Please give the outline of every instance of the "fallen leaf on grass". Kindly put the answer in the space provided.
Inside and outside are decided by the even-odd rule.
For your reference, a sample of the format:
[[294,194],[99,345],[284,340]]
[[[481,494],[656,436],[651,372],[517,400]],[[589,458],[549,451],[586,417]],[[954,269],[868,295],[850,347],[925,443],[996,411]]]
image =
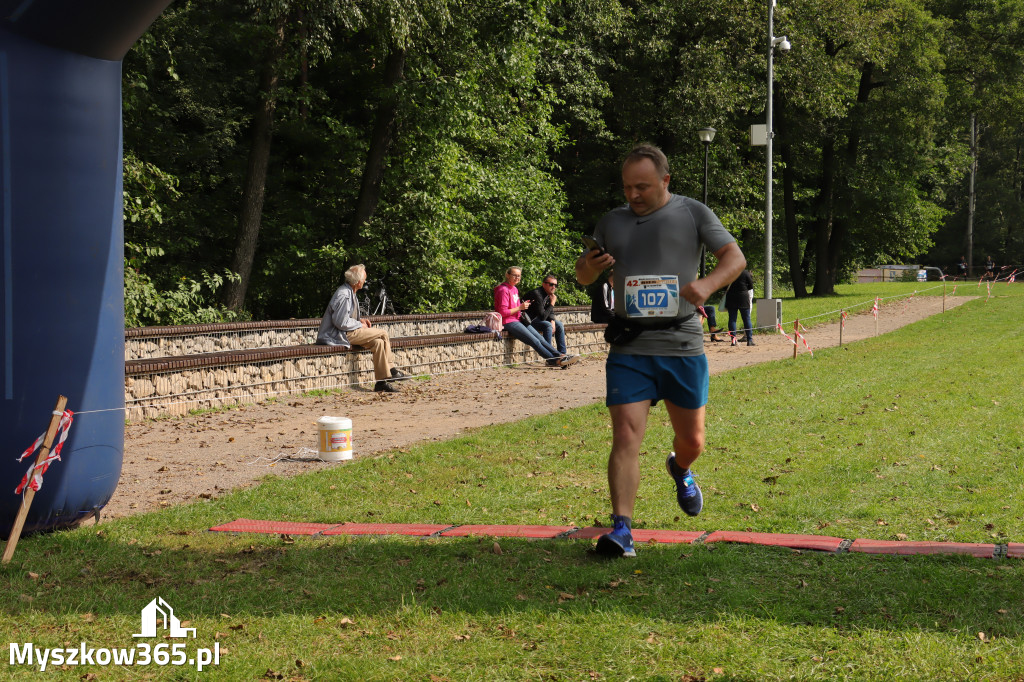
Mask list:
[[574,600],[576,597],[572,594],[564,592],[559,593],[558,603],[562,603],[569,600]]

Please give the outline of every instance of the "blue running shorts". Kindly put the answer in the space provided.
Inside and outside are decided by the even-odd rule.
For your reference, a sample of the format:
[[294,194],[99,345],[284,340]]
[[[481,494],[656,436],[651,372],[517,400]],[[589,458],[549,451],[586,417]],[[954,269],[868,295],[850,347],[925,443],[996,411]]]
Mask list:
[[606,358],[606,406],[616,405],[651,400],[653,405],[663,398],[684,409],[698,409],[708,402],[709,373],[706,355],[679,357],[631,355],[612,352]]

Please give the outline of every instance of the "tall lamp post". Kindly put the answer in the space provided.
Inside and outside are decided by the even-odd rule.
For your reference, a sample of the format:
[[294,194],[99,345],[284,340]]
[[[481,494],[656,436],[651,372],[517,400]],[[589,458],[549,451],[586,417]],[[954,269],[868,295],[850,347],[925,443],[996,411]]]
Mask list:
[[772,320],[774,325],[781,321],[780,301],[773,298],[772,283],[772,194],[773,186],[772,169],[773,139],[774,135],[773,126],[773,69],[774,55],[776,48],[783,52],[791,50],[791,45],[786,36],[774,37],[774,8],[777,0],[768,0],[768,40],[766,123],[766,199],[765,222],[765,273],[764,298],[758,301],[758,326],[765,326],[765,322]]
[[[706,206],[708,202],[708,157],[710,144],[713,140],[716,133],[716,129],[709,127],[705,127],[698,130],[699,137],[704,146],[704,172],[703,195],[703,202]],[[699,275],[702,279],[706,274],[706,247],[702,244],[699,268]]]

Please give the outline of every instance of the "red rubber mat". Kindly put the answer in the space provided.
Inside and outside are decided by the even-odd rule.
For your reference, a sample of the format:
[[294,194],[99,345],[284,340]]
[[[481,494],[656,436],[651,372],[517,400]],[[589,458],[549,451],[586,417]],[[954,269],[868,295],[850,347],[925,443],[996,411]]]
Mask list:
[[840,538],[824,536],[729,531],[715,531],[704,540],[705,544],[717,542],[732,542],[770,546],[778,546],[796,549],[806,549],[826,551],[836,551],[844,540]]
[[1009,543],[1007,549],[1007,557],[1012,558],[1024,558],[1024,544],[1018,543]]
[[306,535],[314,535],[336,526],[338,524],[330,524],[295,522],[270,521],[260,520],[239,519],[225,524],[210,528],[210,531],[229,532],[241,532],[275,534]]
[[[690,544],[703,535],[703,532],[687,531],[661,530],[633,529],[632,532],[634,543],[651,543]],[[578,529],[567,536],[568,539],[595,539],[612,530],[606,527],[586,527]]]
[[915,555],[938,554],[966,554],[981,558],[994,558],[995,546],[990,544],[961,543],[945,542],[901,541],[871,540],[856,539],[850,547],[850,551],[877,554]]
[[462,537],[470,535],[478,535],[500,537],[553,538],[573,528],[569,526],[506,525],[463,525],[441,533],[442,537]]
[[347,523],[340,525],[336,525],[323,533],[325,536],[348,535],[385,535],[428,536],[450,527],[450,525],[430,524],[380,524],[358,523]]

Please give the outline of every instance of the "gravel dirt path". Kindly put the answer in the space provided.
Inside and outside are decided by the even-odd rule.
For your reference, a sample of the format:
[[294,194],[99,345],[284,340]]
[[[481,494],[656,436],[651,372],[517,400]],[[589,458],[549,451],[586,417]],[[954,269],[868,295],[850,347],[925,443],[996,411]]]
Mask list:
[[[567,370],[531,365],[457,373],[404,382],[401,393],[388,395],[373,393],[369,384],[324,397],[284,397],[277,401],[188,417],[132,423],[126,426],[123,468],[115,494],[103,511],[100,522],[195,500],[219,496],[233,489],[250,486],[268,474],[288,476],[346,463],[327,463],[315,460],[318,433],[316,419],[325,415],[352,418],[355,457],[360,458],[423,441],[449,439],[468,429],[603,401],[604,393],[604,354],[588,357]],[[756,336],[756,346],[730,346],[728,342],[706,343],[711,373],[719,373],[753,364],[792,356],[792,344],[777,333]],[[883,334],[942,311],[941,297],[917,297],[907,306],[902,300],[883,307],[877,326]],[[843,335],[844,344],[875,335],[875,320],[869,312],[849,317]],[[840,332],[838,323],[818,326],[804,335],[813,349],[837,346]],[[968,296],[946,299],[947,309],[971,300]]]

